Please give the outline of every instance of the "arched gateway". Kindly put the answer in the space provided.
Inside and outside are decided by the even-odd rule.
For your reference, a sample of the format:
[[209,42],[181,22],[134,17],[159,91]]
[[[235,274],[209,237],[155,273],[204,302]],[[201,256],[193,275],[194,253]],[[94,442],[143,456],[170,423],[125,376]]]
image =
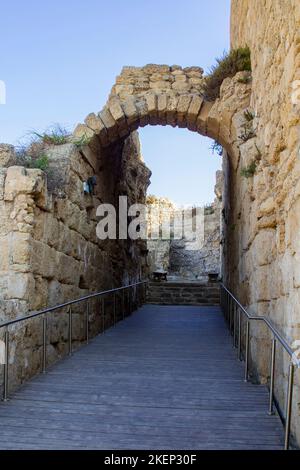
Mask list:
[[188,129],[217,140],[230,154],[237,139],[236,133],[233,128],[233,116],[238,112],[249,105],[249,81],[241,79],[241,75],[247,72],[239,72],[236,77],[224,80],[221,90],[221,98],[213,102],[206,101],[203,96],[203,84],[205,80],[203,76],[203,69],[199,67],[189,67],[183,68],[179,66],[155,65],[150,64],[143,67],[124,67],[111,91],[109,98],[105,106],[98,115],[92,113],[87,116],[84,124],[79,124],[74,131],[76,138],[86,138],[91,146],[100,141],[101,147],[106,147],[120,139],[127,137],[134,129],[148,125],[169,125]]

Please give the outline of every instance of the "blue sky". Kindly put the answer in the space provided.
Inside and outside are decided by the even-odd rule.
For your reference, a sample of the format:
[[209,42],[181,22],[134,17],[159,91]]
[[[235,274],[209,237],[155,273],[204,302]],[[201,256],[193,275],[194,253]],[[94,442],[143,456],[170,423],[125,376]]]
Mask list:
[[[99,111],[105,103],[111,87],[124,64],[140,66],[150,63],[177,64],[184,66],[200,65],[207,71],[217,57],[229,48],[229,24],[230,0],[132,0],[86,0],[16,1],[12,0],[1,4],[0,54],[1,60],[0,79],[5,81],[7,89],[7,105],[0,105],[0,142],[16,143],[32,129],[43,130],[53,123],[60,123],[71,130],[91,111]],[[210,155],[209,140],[186,130],[149,126],[140,131],[144,157],[153,174],[150,192],[169,197],[177,202],[186,203],[206,202],[213,198],[213,175],[220,163],[219,157]]]

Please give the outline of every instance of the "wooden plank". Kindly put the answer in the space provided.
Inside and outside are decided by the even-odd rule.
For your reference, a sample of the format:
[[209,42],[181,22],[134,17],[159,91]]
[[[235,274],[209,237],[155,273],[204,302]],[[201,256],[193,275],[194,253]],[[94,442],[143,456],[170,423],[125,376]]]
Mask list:
[[238,361],[219,309],[215,307],[158,306],[146,305],[130,317],[94,340],[87,346],[79,349],[75,354],[50,368],[47,374],[38,376],[15,393],[10,402],[0,404],[0,449],[7,449],[243,449],[280,449],[283,442],[283,430],[278,416],[267,416],[268,395],[265,387],[243,382],[243,365]]

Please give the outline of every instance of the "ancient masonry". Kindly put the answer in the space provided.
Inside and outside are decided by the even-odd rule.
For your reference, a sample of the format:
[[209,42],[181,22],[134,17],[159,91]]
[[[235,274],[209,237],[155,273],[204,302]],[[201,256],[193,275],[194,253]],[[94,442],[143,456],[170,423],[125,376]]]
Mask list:
[[[291,344],[300,339],[300,158],[300,112],[299,99],[295,99],[295,89],[300,79],[300,4],[298,0],[232,0],[231,33],[232,48],[249,44],[253,74],[241,72],[223,82],[219,98],[214,102],[206,102],[201,95],[203,76],[201,68],[160,65],[148,65],[144,67],[125,67],[113,87],[106,106],[99,114],[91,114],[75,129],[74,138],[86,141],[80,150],[72,144],[47,150],[54,160],[53,168],[60,165],[65,179],[63,194],[55,195],[47,191],[45,174],[14,165],[13,150],[2,147],[0,179],[1,255],[1,317],[7,318],[26,313],[30,309],[75,296],[88,291],[137,279],[143,275],[145,246],[128,242],[103,246],[95,237],[95,209],[99,201],[115,203],[119,194],[129,194],[132,201],[143,201],[149,180],[149,171],[139,157],[137,140],[131,135],[138,127],[150,124],[180,126],[217,140],[225,149],[223,160],[224,184],[222,215],[222,278],[251,313],[268,316]],[[267,380],[269,372],[268,352],[271,339],[265,330],[257,325],[251,329],[251,375],[261,381]],[[279,373],[275,385],[280,408],[284,409],[288,360],[284,353],[279,351],[277,365]],[[297,378],[293,406],[292,433],[300,443],[299,406],[299,384]],[[33,372],[26,353],[17,363],[15,377],[20,381]],[[96,196],[82,197],[82,181],[93,175],[97,176]],[[40,339],[39,325],[31,325],[22,341],[30,348]],[[59,340],[63,335],[54,321],[51,342],[53,358],[59,355]],[[17,348],[11,351],[10,362],[14,363]],[[36,369],[40,352],[36,346]]]
[[[148,265],[150,273],[157,270],[161,270],[168,271],[168,280],[188,280],[207,281],[208,275],[214,273],[220,276],[221,260],[221,218],[223,183],[222,171],[218,171],[216,175],[217,179],[215,190],[216,197],[213,203],[206,207],[199,208],[201,215],[200,223],[203,223],[203,235],[201,232],[200,246],[190,241],[185,237],[178,239],[174,238],[174,215],[182,210],[167,199],[151,197],[147,198],[148,208],[148,234],[147,247],[149,251],[148,256]],[[171,227],[169,238],[152,238],[152,230],[155,235],[163,232],[164,226]],[[195,236],[196,225],[192,228]]]

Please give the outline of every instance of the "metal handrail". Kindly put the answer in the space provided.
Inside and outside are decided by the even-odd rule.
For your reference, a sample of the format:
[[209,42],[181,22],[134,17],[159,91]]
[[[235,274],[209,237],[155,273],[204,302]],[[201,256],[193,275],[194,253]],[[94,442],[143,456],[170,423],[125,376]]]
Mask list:
[[274,393],[275,374],[276,346],[278,341],[290,357],[289,371],[288,378],[286,408],[285,417],[284,419],[279,409],[279,413],[285,423],[285,430],[284,449],[289,450],[293,391],[295,367],[300,368],[300,361],[295,354],[292,348],[279,332],[269,319],[265,316],[251,315],[232,293],[222,282],[221,285],[221,307],[230,329],[230,333],[233,334],[233,344],[238,347],[238,357],[241,361],[242,351],[242,334],[241,313],[247,318],[245,337],[245,350],[244,354],[245,366],[245,373],[244,380],[248,381],[249,358],[250,348],[250,321],[262,321],[269,329],[273,335],[271,346],[270,377],[269,398],[269,415],[273,414],[273,405],[278,408],[278,402]]
[[85,296],[77,299],[60,304],[46,309],[41,310],[25,317],[20,317],[10,321],[5,322],[0,324],[0,329],[4,327],[30,319],[48,313],[61,309],[68,306],[88,300],[93,298],[110,294],[119,291],[125,290],[132,287],[143,284],[145,284],[149,281],[142,281],[118,288],[114,288],[109,290],[103,291]]
[[[143,292],[142,299],[146,299],[146,286],[149,281],[145,280],[124,286],[103,291],[87,295],[86,296],[35,312],[27,316],[20,317],[0,324],[0,330],[5,327],[5,355],[3,389],[3,401],[8,401],[9,383],[9,327],[12,325],[27,321],[37,317],[43,317],[42,338],[43,336],[43,351],[41,364],[42,366],[42,372],[45,373],[47,366],[47,356],[46,352],[47,340],[47,314],[67,307],[69,332],[68,334],[69,352],[70,356],[72,353],[72,318],[73,314],[72,310],[72,306],[86,301],[85,321],[86,329],[86,344],[89,344],[89,322],[90,306],[89,301],[95,298],[102,297],[101,309],[102,317],[102,333],[105,333],[105,313],[104,296],[113,295],[113,326],[117,323],[116,308],[117,304],[116,295],[119,292],[123,292],[121,305],[122,309],[122,321],[125,317],[125,290],[129,291],[127,301],[129,315],[133,310],[132,288],[141,286],[145,286],[145,290]],[[138,301],[138,305],[143,304],[137,297],[137,289],[135,292],[135,300]]]

